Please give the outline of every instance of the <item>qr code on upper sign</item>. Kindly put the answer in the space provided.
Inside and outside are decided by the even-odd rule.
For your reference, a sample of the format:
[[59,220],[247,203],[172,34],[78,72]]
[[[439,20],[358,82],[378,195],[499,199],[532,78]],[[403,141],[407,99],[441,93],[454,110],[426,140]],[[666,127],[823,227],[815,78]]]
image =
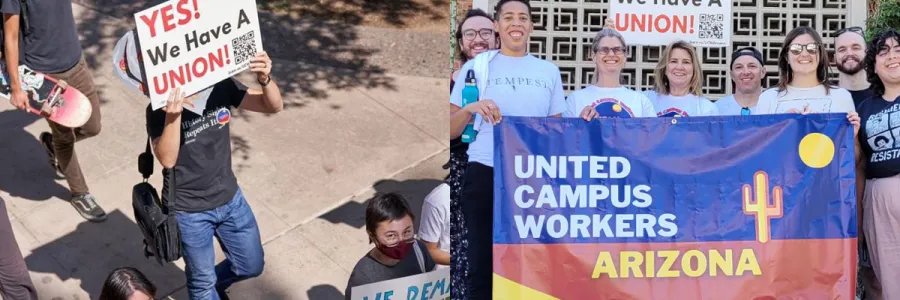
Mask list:
[[724,14],[700,14],[700,19],[699,28],[700,26],[699,37],[701,39],[720,39],[724,38]]
[[254,31],[250,31],[242,36],[233,39],[232,44],[232,48],[234,49],[235,65],[240,65],[247,61],[256,55],[257,51],[255,42],[255,38]]

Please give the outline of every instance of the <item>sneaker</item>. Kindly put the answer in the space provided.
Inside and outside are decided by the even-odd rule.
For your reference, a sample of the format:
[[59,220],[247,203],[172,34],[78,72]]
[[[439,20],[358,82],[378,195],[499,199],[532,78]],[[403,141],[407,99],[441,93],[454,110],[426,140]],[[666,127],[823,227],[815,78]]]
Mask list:
[[55,155],[55,152],[52,145],[52,134],[48,132],[42,132],[39,137],[41,144],[47,153],[49,157],[49,162],[51,166],[56,172],[58,177],[64,178],[64,175],[58,162]]
[[86,219],[93,222],[101,222],[106,220],[107,216],[104,210],[97,205],[96,200],[92,195],[88,194],[82,195],[74,195],[70,202],[72,205],[81,216]]

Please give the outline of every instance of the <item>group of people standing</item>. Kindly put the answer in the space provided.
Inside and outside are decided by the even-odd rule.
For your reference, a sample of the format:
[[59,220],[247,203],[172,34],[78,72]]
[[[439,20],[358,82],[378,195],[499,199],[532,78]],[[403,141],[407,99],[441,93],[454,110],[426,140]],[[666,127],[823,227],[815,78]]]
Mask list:
[[[761,52],[753,47],[738,48],[731,55],[731,76],[736,92],[713,102],[702,95],[702,70],[695,48],[689,43],[680,40],[667,46],[655,69],[653,88],[641,93],[621,85],[621,72],[625,66],[628,47],[624,38],[610,23],[596,34],[591,48],[595,72],[594,83],[564,96],[559,68],[528,53],[529,36],[533,29],[530,3],[526,0],[499,0],[495,8],[496,19],[477,9],[470,11],[461,22],[456,34],[462,66],[453,74],[450,101],[451,156],[452,263],[453,299],[490,299],[492,290],[493,162],[493,126],[507,116],[583,118],[586,122],[597,118],[682,117],[728,115],[738,116],[791,113],[844,113],[856,135],[857,186],[860,231],[859,298],[878,299],[900,299],[900,285],[892,284],[900,274],[900,261],[890,252],[900,248],[900,153],[900,105],[894,102],[900,97],[900,33],[887,28],[866,44],[864,30],[858,26],[835,31],[835,62],[840,73],[838,84],[830,83],[829,56],[820,34],[810,27],[796,27],[788,33],[778,56],[778,85],[767,89],[761,86],[766,75],[765,62]],[[467,72],[474,70],[481,100],[463,106],[462,92]],[[481,122],[474,142],[467,144],[458,139],[469,121]],[[475,60],[488,60],[486,69]]]

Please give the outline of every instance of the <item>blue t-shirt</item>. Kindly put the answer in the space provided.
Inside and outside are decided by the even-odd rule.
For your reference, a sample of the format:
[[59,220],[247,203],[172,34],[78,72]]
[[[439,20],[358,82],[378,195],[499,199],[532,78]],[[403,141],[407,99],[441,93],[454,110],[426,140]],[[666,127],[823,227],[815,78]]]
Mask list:
[[[498,54],[488,63],[489,73],[482,99],[488,99],[495,102],[503,116],[545,117],[561,114],[566,111],[565,95],[563,90],[559,68],[551,62],[539,59],[529,54],[522,57],[512,57]],[[477,162],[493,168],[493,126],[477,117],[476,122],[481,122],[475,141],[470,144],[468,152],[470,162]],[[462,94],[463,84],[456,84],[452,92],[450,99],[451,104],[462,107]],[[455,82],[465,82],[465,75],[474,67],[474,60],[470,60],[460,70]]]
[[[72,2],[68,0],[26,0],[28,11],[26,15],[29,21],[30,34],[20,39],[20,45],[19,62],[26,65],[36,71],[46,73],[61,73],[70,69],[78,63],[82,56],[82,50],[76,30],[72,8]],[[21,0],[0,0],[0,12],[7,14],[21,15]],[[20,34],[24,35],[26,28],[20,28]]]
[[[738,104],[733,94],[728,96],[721,98],[714,102],[718,109],[719,115],[727,115],[738,116],[742,115],[743,107]],[[752,106],[754,107],[749,107],[750,113],[748,114],[753,114],[756,110],[756,106]]]

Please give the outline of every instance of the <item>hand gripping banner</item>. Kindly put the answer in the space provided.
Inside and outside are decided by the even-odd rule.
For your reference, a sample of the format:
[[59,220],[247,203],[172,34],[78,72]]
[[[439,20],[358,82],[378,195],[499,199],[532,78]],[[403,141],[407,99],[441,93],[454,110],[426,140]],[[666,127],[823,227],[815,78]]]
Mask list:
[[493,244],[494,299],[854,299],[857,257],[857,233],[853,130],[843,114],[775,115],[740,117],[646,118],[596,120],[506,117],[495,129],[495,172]]

